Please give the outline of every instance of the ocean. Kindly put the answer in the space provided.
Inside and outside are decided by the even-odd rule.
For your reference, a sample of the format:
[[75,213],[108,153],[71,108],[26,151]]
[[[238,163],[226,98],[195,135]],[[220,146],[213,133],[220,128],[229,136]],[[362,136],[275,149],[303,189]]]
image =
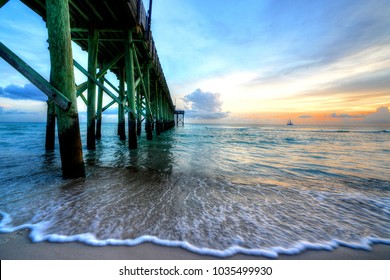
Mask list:
[[128,151],[127,142],[118,139],[116,124],[103,124],[102,139],[98,141],[96,151],[86,151],[86,124],[81,125],[87,178],[62,180],[60,158],[57,141],[55,151],[46,152],[44,147],[45,123],[0,123],[0,232],[6,233],[22,229],[30,229],[30,239],[34,242],[81,242],[94,246],[119,245],[135,245],[144,242],[183,248],[196,253],[223,257],[241,253],[275,258],[280,254],[297,254],[307,249],[330,250],[342,246],[369,250],[372,243],[390,244],[390,127],[324,126],[289,126],[188,124],[163,133],[148,142],[143,130],[138,150]]

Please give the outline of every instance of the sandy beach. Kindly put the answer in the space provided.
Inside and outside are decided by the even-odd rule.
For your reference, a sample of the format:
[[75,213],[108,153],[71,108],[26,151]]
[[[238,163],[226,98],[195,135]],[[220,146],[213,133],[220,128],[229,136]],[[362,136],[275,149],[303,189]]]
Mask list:
[[[28,239],[28,229],[7,234],[0,234],[0,259],[5,260],[151,260],[155,259],[162,260],[215,260],[220,258],[195,254],[180,248],[165,247],[147,243],[132,247],[126,246],[115,246],[95,247],[76,242],[66,243],[51,243],[47,242],[33,243]],[[378,244],[373,246],[372,251],[350,249],[345,247],[340,247],[332,251],[322,251],[308,250],[296,255],[280,255],[278,259],[285,260],[386,260],[390,260],[390,246]],[[239,260],[247,260],[266,259],[268,258],[238,254],[226,259]]]

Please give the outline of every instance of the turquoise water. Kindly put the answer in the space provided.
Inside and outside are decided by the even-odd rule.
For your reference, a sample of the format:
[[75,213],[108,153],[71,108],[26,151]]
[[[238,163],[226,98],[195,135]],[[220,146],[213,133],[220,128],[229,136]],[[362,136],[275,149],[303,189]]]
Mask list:
[[[62,180],[58,147],[54,152],[44,152],[45,123],[0,123],[0,212],[2,216],[0,231],[8,232],[23,228],[31,229],[30,237],[34,242],[44,241],[61,242],[78,241],[97,246],[112,244],[134,245],[145,242],[182,247],[197,253],[224,256],[240,253],[277,257],[279,253],[295,254],[307,249],[331,249],[340,245],[368,249],[372,243],[390,243],[390,127],[337,127],[267,126],[187,125],[164,133],[147,142],[144,134],[139,141],[139,150],[129,152],[125,142],[118,139],[115,124],[104,124],[102,140],[98,142],[96,151],[84,151],[87,174],[86,179]],[[82,136],[86,134],[82,124]]]

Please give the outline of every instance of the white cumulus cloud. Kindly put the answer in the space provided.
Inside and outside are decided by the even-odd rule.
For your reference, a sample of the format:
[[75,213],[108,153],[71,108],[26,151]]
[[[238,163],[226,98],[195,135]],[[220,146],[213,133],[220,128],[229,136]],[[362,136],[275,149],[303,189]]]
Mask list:
[[368,115],[367,114],[364,120],[365,123],[376,124],[390,124],[390,112],[388,107],[382,106],[377,109],[376,112]]
[[188,95],[184,96],[183,100],[185,104],[186,113],[186,117],[190,118],[199,119],[220,119],[228,116],[229,112],[223,112],[222,109],[223,102],[221,99],[221,94],[219,93],[205,92],[200,89],[196,89],[195,91]]

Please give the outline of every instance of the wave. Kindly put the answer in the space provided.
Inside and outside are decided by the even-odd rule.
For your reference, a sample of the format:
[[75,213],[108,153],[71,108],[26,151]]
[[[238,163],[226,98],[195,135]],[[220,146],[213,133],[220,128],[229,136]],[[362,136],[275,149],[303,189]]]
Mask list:
[[371,134],[390,133],[390,130],[385,130],[387,129],[381,130],[352,130],[334,129],[321,129],[319,130],[312,130],[309,132],[320,133],[352,133]]
[[46,235],[41,232],[49,225],[48,221],[35,224],[26,224],[14,227],[9,227],[6,225],[12,222],[12,218],[4,212],[0,212],[3,217],[0,223],[0,233],[9,233],[26,229],[30,230],[29,237],[33,243],[45,242],[58,243],[62,243],[79,242],[87,245],[99,247],[108,246],[136,246],[145,243],[151,243],[163,246],[181,248],[197,254],[225,258],[238,254],[242,254],[254,256],[260,256],[274,259],[278,258],[280,254],[289,255],[294,255],[299,254],[307,250],[324,250],[331,251],[341,246],[348,247],[353,249],[370,250],[372,245],[379,244],[390,245],[390,239],[369,236],[361,238],[358,242],[352,242],[336,239],[332,239],[328,241],[316,242],[311,242],[303,240],[295,243],[290,247],[275,246],[271,248],[246,248],[238,245],[232,246],[222,250],[212,248],[198,247],[186,241],[161,239],[155,236],[145,235],[132,239],[127,239],[123,240],[117,239],[109,239],[101,240],[91,233],[78,234],[69,236],[58,234],[50,234]]

